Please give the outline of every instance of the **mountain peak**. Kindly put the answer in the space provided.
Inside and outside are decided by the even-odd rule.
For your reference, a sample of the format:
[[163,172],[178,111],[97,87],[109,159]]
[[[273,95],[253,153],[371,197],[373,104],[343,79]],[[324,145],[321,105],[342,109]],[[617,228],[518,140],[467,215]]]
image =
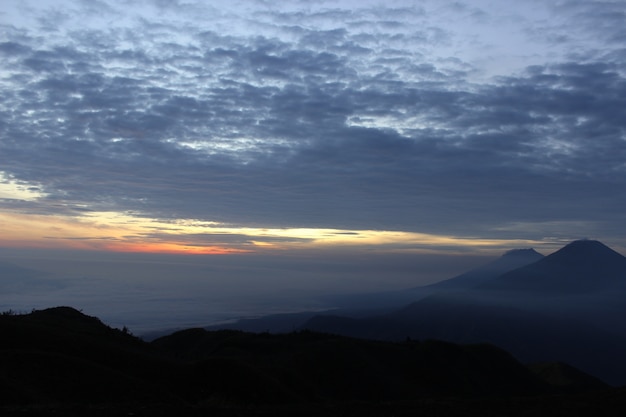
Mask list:
[[595,264],[621,262],[626,261],[626,257],[622,255],[600,242],[596,240],[583,239],[574,241],[568,244],[556,252],[548,256],[548,258],[562,262],[567,261],[575,264],[583,262],[586,264]]
[[492,288],[555,294],[556,293],[584,293],[626,286],[626,257],[613,250],[599,241],[586,239],[574,241],[555,252],[535,263],[505,274],[486,286]]
[[575,240],[566,245],[561,249],[570,248],[584,248],[588,249],[592,248],[599,249],[601,248],[607,250],[614,251],[601,242],[597,240],[587,239],[581,239],[579,240]]

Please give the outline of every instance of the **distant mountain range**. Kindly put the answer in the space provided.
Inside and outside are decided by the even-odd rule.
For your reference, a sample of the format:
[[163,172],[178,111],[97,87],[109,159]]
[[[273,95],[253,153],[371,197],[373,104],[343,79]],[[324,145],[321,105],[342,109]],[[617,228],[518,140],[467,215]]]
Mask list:
[[588,240],[580,240],[571,243],[554,253],[537,261],[510,271],[499,276],[495,279],[486,281],[480,288],[520,293],[521,292],[542,296],[547,296],[581,294],[590,294],[603,291],[626,291],[626,258],[598,241]]
[[[347,415],[528,415],[538,412],[551,415],[612,415],[626,408],[626,388],[609,388],[626,384],[626,285],[626,258],[597,241],[576,241],[545,257],[530,249],[508,252],[494,262],[438,284],[406,290],[415,300],[365,316],[363,310],[351,315],[349,309],[324,314],[308,313],[272,316],[243,323],[257,327],[257,333],[228,330],[187,329],[146,342],[124,330],[115,329],[70,307],[59,307],[18,315],[8,311],[0,315],[0,415],[14,416],[143,415],[205,415],[228,416]],[[283,335],[258,330],[263,326],[282,328]],[[390,293],[380,295],[390,301]]]
[[[352,318],[363,317],[370,317],[376,314],[389,313],[399,308],[432,295],[447,293],[468,289],[496,278],[504,273],[534,262],[544,257],[533,249],[515,249],[510,251],[493,261],[455,277],[429,285],[409,288],[401,290],[360,294],[343,294],[328,296],[326,302],[340,307],[325,314],[341,315]],[[277,314],[254,318],[241,319],[235,322],[206,326],[210,330],[228,329],[255,332],[264,332],[285,333],[301,328],[306,321],[322,313],[305,312]]]
[[626,349],[626,258],[598,241],[583,240],[573,242],[545,258],[533,251],[511,252],[490,264],[430,287],[428,295],[395,310],[368,317],[354,317],[335,315],[316,315],[303,324],[303,328],[370,339],[391,340],[435,338],[462,343],[490,342],[507,350],[523,361],[565,361],[614,385],[626,384],[626,362],[622,360]]
[[513,249],[491,262],[455,277],[428,285],[393,291],[359,294],[345,294],[329,296],[327,300],[330,304],[337,305],[351,316],[367,314],[371,314],[373,310],[392,310],[402,305],[417,301],[430,295],[445,292],[467,289],[492,280],[505,273],[540,260],[544,256],[532,249]]
[[0,262],[0,292],[6,294],[17,293],[36,290],[43,291],[61,288],[62,284],[57,281],[45,279],[48,273],[32,269],[21,267],[8,262]]
[[545,257],[531,248],[529,249],[517,249],[511,250],[495,260],[485,265],[472,270],[450,279],[438,282],[425,287],[418,287],[412,290],[417,290],[417,288],[425,288],[436,291],[453,290],[462,290],[472,288],[491,281],[508,272],[536,262]]

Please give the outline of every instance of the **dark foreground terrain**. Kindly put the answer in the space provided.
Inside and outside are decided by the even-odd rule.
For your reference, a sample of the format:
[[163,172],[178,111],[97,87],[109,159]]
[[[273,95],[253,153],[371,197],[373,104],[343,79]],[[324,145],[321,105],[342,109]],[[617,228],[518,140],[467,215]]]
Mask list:
[[620,416],[626,409],[626,390],[607,386],[596,379],[561,363],[523,365],[506,352],[490,345],[464,345],[435,341],[376,342],[305,331],[280,335],[189,329],[147,343],[124,331],[110,328],[96,318],[87,316],[69,307],[59,307],[21,315],[7,314],[0,316],[0,416],[183,416],[388,416],[527,416],[534,415],[569,416]]

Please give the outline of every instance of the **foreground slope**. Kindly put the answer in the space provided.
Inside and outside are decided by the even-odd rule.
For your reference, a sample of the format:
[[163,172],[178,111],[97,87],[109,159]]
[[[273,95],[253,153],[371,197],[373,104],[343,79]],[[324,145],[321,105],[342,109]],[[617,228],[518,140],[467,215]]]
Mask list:
[[26,315],[0,315],[0,332],[2,336],[2,345],[0,357],[0,404],[32,404],[54,402],[107,402],[113,398],[117,401],[156,401],[164,395],[164,390],[150,382],[157,372],[167,371],[167,364],[153,355],[149,346],[125,332],[110,328],[94,317],[87,316],[70,307],[58,307],[34,312]]
[[4,335],[0,358],[1,401],[5,404],[18,403],[139,401],[194,402],[215,398],[225,401],[260,403],[274,403],[329,400],[383,400],[463,394],[478,395],[542,393],[546,387],[530,372],[505,352],[490,346],[462,346],[441,342],[380,343],[309,332],[302,332],[283,335],[257,334],[229,331],[210,332],[202,329],[184,330],[146,344],[126,332],[108,327],[99,320],[68,307],[59,307],[21,315],[0,315],[0,332]]
[[[601,383],[591,383],[577,371],[566,367],[547,364],[531,371],[502,350],[489,345],[460,345],[435,341],[373,342],[305,331],[285,335],[255,334],[232,331],[211,332],[200,329],[190,329],[147,343],[68,307],[60,307],[19,315],[5,314],[0,316],[0,333],[6,336],[0,349],[0,416],[116,416],[139,415],[166,416],[175,415],[202,416],[373,415],[484,415],[488,413],[523,415],[526,411],[540,409],[555,415],[575,415],[582,410],[612,410],[626,404],[624,392],[605,388]],[[576,387],[576,397],[562,397],[563,385]],[[557,382],[551,385],[541,379],[542,374]]]
[[199,329],[190,329],[156,340],[153,344],[178,356],[196,360],[213,362],[217,360],[241,361],[251,368],[259,370],[272,379],[289,386],[298,397],[310,400],[370,400],[383,401],[446,395],[478,395],[482,396],[539,393],[545,388],[528,370],[504,351],[488,345],[473,345],[463,346],[445,342],[427,341],[413,341],[401,343],[386,343],[353,339],[334,335],[302,332],[281,335],[240,333],[231,331],[209,332]]

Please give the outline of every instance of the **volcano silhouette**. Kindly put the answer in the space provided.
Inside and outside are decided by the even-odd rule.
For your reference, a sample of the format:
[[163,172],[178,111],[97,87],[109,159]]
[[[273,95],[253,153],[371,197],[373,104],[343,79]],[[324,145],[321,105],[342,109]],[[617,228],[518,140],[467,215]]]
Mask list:
[[361,338],[399,341],[407,337],[414,339],[439,339],[457,343],[490,343],[506,349],[523,362],[564,361],[613,385],[626,385],[626,363],[622,360],[626,349],[626,278],[626,258],[598,241],[582,240],[573,242],[554,253],[538,260],[490,279],[483,274],[466,274],[451,280],[446,284],[454,287],[453,291],[439,291],[389,313],[360,319],[328,315],[314,317],[303,326],[312,330]]
[[613,250],[602,243],[594,240],[579,240],[571,243],[554,253],[536,262],[506,273],[496,279],[482,285],[480,289],[488,289],[542,294],[559,295],[586,293],[619,289],[626,289],[626,257]]

